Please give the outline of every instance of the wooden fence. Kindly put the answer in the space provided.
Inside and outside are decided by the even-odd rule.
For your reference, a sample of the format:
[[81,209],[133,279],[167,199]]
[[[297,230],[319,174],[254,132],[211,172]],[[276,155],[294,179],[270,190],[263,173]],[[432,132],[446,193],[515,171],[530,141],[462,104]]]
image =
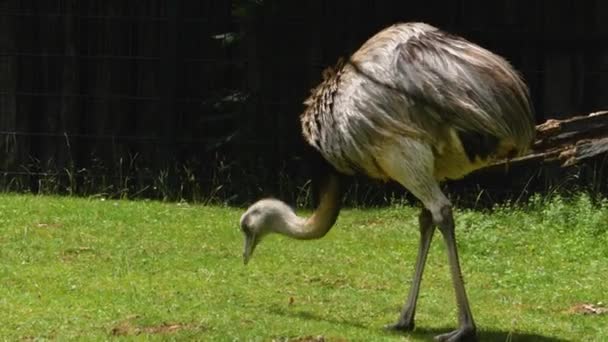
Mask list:
[[298,116],[307,93],[320,79],[321,70],[354,50],[379,29],[398,21],[425,21],[463,36],[507,57],[521,71],[530,85],[538,122],[608,108],[608,3],[600,0],[576,1],[471,0],[379,1],[177,0],[124,1],[120,0],[7,0],[0,2],[0,185],[6,189],[84,193],[133,194],[154,197],[192,197],[213,195],[231,202],[242,202],[266,193],[290,197],[306,179],[306,168],[301,164],[303,145],[298,129]]

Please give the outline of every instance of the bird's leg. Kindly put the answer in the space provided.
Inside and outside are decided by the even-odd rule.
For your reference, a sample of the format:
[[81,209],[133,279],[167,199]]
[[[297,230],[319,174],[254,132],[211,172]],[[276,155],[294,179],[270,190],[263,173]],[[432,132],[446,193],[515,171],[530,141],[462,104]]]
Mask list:
[[452,332],[440,335],[435,338],[438,341],[476,341],[476,328],[469,305],[465,289],[459,262],[455,234],[454,223],[452,211],[450,206],[444,206],[440,211],[440,219],[438,223],[446,244],[452,279],[456,297],[456,301],[458,306],[459,328]]
[[412,284],[409,293],[407,300],[400,315],[398,322],[392,325],[389,325],[388,328],[396,330],[409,331],[413,330],[415,326],[414,320],[418,295],[424,268],[430,245],[435,229],[431,212],[427,209],[423,209],[419,217],[419,222],[420,236],[419,247]]

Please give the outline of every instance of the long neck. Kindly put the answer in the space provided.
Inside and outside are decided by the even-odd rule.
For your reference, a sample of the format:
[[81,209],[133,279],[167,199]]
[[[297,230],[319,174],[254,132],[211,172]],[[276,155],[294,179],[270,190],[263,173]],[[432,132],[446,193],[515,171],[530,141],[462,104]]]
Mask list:
[[320,186],[319,191],[319,198],[317,207],[311,216],[307,218],[301,218],[292,213],[285,218],[286,224],[280,232],[293,238],[305,240],[312,239],[318,239],[324,236],[332,227],[336,221],[341,208],[341,194],[338,176],[333,172],[329,172]]

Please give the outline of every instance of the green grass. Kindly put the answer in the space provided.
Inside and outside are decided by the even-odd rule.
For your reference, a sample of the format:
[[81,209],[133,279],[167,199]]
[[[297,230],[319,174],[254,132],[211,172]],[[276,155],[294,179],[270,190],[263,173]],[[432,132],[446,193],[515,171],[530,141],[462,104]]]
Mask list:
[[[423,341],[456,327],[456,311],[444,247],[438,234],[433,242],[421,291],[415,332],[398,334],[383,331],[382,326],[395,320],[407,293],[417,246],[417,209],[397,206],[385,209],[344,209],[335,228],[322,240],[302,242],[271,235],[261,243],[247,268],[241,260],[242,239],[237,224],[242,209],[158,203],[13,195],[1,195],[0,202],[0,340],[47,339],[105,340],[110,339],[164,340],[263,341],[322,336],[327,340],[372,341],[378,340]],[[570,202],[557,198],[547,202],[536,199],[525,209],[498,208],[492,213],[456,210],[458,241],[467,289],[482,341],[555,341],[559,340],[600,341],[608,337],[608,315],[586,315],[569,311],[578,304],[608,302],[608,201],[595,205],[584,195]]]

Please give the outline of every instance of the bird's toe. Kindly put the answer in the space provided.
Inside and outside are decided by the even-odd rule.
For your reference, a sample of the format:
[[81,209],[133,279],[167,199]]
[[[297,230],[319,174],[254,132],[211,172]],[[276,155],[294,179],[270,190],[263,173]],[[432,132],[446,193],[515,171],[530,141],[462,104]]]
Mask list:
[[415,327],[415,325],[413,321],[409,322],[403,322],[399,321],[399,322],[387,325],[385,327],[386,330],[395,331],[413,331]]
[[447,333],[436,336],[434,339],[439,342],[476,342],[477,338],[476,333],[474,328],[463,327],[459,329],[448,333]]

